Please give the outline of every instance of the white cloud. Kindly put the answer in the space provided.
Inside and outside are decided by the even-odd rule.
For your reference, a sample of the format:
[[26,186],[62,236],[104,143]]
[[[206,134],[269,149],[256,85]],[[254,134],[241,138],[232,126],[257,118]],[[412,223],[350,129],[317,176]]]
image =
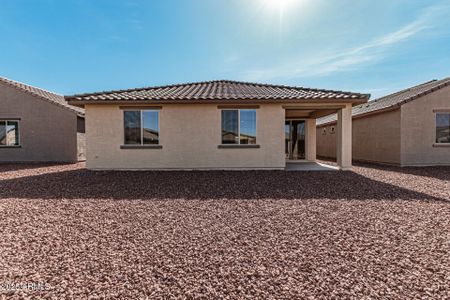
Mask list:
[[417,19],[410,23],[395,31],[369,41],[359,46],[348,49],[333,49],[329,53],[338,53],[336,54],[317,53],[312,57],[294,58],[284,65],[265,69],[259,69],[246,71],[242,75],[247,80],[265,80],[277,78],[291,78],[329,75],[333,73],[358,69],[368,64],[381,60],[389,54],[388,50],[397,45],[409,40],[425,30],[432,27],[433,20],[444,11],[449,11],[450,7],[447,3],[446,5],[434,6],[427,8]]

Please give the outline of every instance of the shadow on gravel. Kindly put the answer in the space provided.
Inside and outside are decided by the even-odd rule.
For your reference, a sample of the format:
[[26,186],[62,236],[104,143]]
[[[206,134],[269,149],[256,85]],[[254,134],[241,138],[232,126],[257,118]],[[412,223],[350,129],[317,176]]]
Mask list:
[[6,172],[14,171],[27,170],[42,168],[57,166],[71,165],[74,163],[66,163],[68,164],[60,163],[35,163],[26,162],[22,163],[0,163],[0,174]]
[[17,178],[0,180],[0,198],[49,199],[67,198],[72,199],[222,199],[259,199],[263,198],[278,199],[348,199],[363,200],[368,199],[391,200],[399,199],[412,200],[431,200],[448,202],[448,200],[413,191],[370,179],[353,172],[296,172],[274,171],[146,171],[139,172],[119,171],[91,171],[82,169]]
[[408,174],[418,176],[423,176],[446,181],[450,181],[450,166],[445,166],[423,167],[403,167],[389,166],[373,164],[365,164],[359,163],[354,165],[368,168],[372,168],[378,170],[395,172],[403,174]]
[[[408,174],[417,176],[421,176],[433,178],[441,180],[450,181],[450,166],[443,166],[421,167],[403,167],[387,165],[366,162],[354,161],[353,166],[374,169],[384,171],[388,171],[403,174]],[[320,157],[323,163],[327,163],[331,165],[336,165],[336,160]]]

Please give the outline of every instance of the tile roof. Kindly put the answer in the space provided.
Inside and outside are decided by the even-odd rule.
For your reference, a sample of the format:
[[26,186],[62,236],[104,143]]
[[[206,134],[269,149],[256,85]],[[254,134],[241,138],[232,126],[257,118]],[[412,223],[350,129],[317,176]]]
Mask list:
[[[370,113],[389,108],[398,107],[408,102],[423,96],[446,86],[450,85],[450,77],[440,80],[434,80],[420,84],[380,98],[353,107],[352,112],[352,117],[361,116]],[[321,125],[336,122],[337,118],[336,114],[330,115],[317,119],[317,125]]]
[[84,115],[84,109],[70,105],[67,102],[64,97],[64,96],[51,92],[32,86],[19,82],[9,79],[0,76],[0,81],[12,87],[32,95],[60,106],[66,109],[68,109],[80,115]]
[[81,102],[86,101],[96,101],[100,102],[115,101],[190,101],[213,100],[259,100],[314,99],[335,99],[358,100],[367,100],[370,95],[339,91],[326,90],[265,84],[243,82],[224,80],[200,82],[142,88],[82,94],[70,96],[66,96],[66,100],[72,100]]

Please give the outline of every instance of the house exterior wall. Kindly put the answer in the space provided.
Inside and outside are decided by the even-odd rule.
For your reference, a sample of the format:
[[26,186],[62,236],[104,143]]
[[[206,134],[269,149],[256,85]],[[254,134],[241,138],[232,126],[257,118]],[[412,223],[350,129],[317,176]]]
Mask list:
[[331,129],[337,127],[335,123],[334,125],[323,126],[317,127],[316,132],[316,152],[318,157],[329,158],[337,158],[337,150],[336,146],[337,144],[337,140],[336,131],[332,132]]
[[434,146],[436,135],[435,118],[435,114],[434,110],[450,110],[450,87],[448,86],[429,94],[402,105],[401,110],[402,134],[402,165],[409,166],[442,165],[450,165],[450,147],[438,147]]
[[123,112],[118,105],[96,105],[90,104],[85,106],[86,112],[86,139],[87,147],[86,152],[88,169],[250,169],[281,169],[285,168],[284,137],[284,128],[285,112],[281,104],[263,104],[256,110],[257,138],[256,142],[261,148],[239,149],[218,149],[221,142],[221,111],[216,104],[171,104],[163,105],[159,115],[160,129],[159,142],[163,149],[120,149],[124,141],[124,131]]
[[0,119],[20,118],[19,124],[20,146],[19,148],[0,147],[0,162],[77,162],[77,117],[75,113],[10,86],[4,83],[0,82]]
[[[354,160],[378,162],[392,164],[400,164],[400,153],[401,141],[400,132],[401,120],[400,109],[392,111],[376,114],[362,118],[353,119],[352,126],[352,152]],[[317,127],[317,155],[322,157],[335,158],[336,152],[337,128],[336,124],[325,126]],[[335,133],[331,133],[331,127],[335,127]],[[323,128],[326,128],[326,134],[323,134]]]

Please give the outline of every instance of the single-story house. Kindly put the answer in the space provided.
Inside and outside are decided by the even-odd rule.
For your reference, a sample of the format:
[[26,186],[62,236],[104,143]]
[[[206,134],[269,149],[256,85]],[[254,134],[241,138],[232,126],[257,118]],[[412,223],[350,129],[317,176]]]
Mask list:
[[369,95],[347,92],[221,80],[214,81],[122,90],[66,96],[67,103],[86,109],[86,142],[87,146],[86,159],[87,169],[284,169],[287,161],[314,161],[316,157],[316,118],[337,112],[338,164],[343,169],[350,169],[352,161],[351,152],[352,139],[351,112],[352,106],[367,102]]
[[[355,160],[375,162],[405,166],[450,165],[450,77],[442,80],[433,80],[357,106],[352,108],[353,126],[353,156]],[[337,132],[337,115],[335,114],[317,119],[317,156],[336,158]]]
[[70,105],[65,101],[64,96],[22,83],[8,79],[0,77],[0,162],[76,162],[84,159],[84,109]]

